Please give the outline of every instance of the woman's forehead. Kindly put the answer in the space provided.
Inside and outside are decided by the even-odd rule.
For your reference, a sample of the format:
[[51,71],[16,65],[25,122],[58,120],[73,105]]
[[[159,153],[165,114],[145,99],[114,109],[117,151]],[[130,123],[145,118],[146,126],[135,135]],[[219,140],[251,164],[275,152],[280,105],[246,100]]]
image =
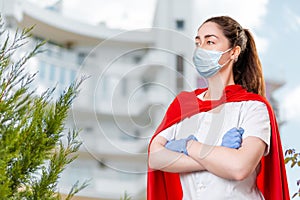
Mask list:
[[200,28],[198,30],[197,36],[199,36],[201,38],[206,36],[207,35],[211,35],[222,36],[223,34],[222,30],[220,29],[219,25],[213,22],[207,22],[203,24],[202,24]]

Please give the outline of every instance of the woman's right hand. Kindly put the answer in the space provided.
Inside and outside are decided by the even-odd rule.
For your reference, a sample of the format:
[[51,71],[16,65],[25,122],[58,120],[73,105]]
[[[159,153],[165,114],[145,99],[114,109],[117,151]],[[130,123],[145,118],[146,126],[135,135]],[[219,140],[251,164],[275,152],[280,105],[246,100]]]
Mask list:
[[194,135],[190,135],[189,137],[182,139],[176,140],[172,140],[168,141],[165,145],[165,149],[166,148],[170,150],[175,152],[184,153],[186,155],[188,155],[187,148],[187,142],[191,140],[198,141],[196,137]]
[[242,140],[242,136],[244,132],[244,129],[240,127],[241,128],[235,128],[235,127],[226,132],[222,139],[222,143],[221,146],[237,149],[241,147]]

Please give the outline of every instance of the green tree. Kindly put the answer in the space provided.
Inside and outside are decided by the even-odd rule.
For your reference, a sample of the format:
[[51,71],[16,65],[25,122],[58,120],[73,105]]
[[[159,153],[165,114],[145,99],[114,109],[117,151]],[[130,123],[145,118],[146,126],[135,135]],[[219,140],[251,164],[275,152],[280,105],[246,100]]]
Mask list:
[[[294,150],[296,149],[289,149],[285,151],[285,162],[286,164],[291,163],[290,167],[292,168],[296,166],[300,167],[300,153],[298,153]],[[292,195],[292,199],[293,198],[297,196],[300,197],[300,178],[297,182],[297,186],[299,186],[299,188],[297,192]]]
[[[26,28],[21,31],[17,30],[13,37],[10,37],[1,17],[0,22],[0,126],[0,199],[26,199],[43,200],[62,199],[59,193],[58,186],[58,181],[62,172],[69,163],[76,159],[78,150],[81,144],[77,137],[79,132],[76,130],[65,130],[65,119],[74,99],[78,94],[78,89],[82,81],[76,81],[67,88],[57,99],[53,99],[53,93],[56,89],[49,89],[39,96],[31,87],[31,84],[34,80],[35,76],[26,72],[25,65],[29,59],[41,52],[41,47],[45,42],[38,43],[33,50],[20,58],[15,54],[30,40],[32,28]],[[85,181],[81,186],[77,181],[73,186],[66,199],[70,199],[79,191],[88,185]],[[66,142],[62,142],[66,138]]]

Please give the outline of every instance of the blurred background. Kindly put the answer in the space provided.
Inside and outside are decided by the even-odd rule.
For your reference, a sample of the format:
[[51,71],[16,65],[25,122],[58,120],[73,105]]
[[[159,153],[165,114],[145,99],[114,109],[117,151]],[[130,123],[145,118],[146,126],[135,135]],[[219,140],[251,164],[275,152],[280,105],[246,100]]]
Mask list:
[[[23,53],[34,47],[37,41],[47,39],[48,43],[44,47],[46,51],[31,60],[27,70],[32,72],[39,71],[33,86],[40,93],[53,86],[58,88],[57,95],[75,79],[84,75],[89,77],[82,85],[81,91],[72,108],[67,123],[69,127],[82,129],[81,138],[83,142],[78,159],[65,170],[60,181],[59,189],[62,194],[67,193],[72,185],[78,180],[91,180],[89,186],[78,194],[76,199],[118,199],[126,193],[134,199],[146,199],[147,145],[151,136],[161,120],[166,108],[178,92],[206,86],[206,81],[197,74],[191,62],[194,48],[194,39],[198,28],[206,18],[218,15],[229,15],[254,34],[266,79],[267,95],[275,110],[280,126],[283,150],[292,149],[300,150],[300,106],[299,102],[300,96],[299,60],[300,34],[300,3],[296,0],[281,1],[277,0],[256,0],[248,1],[226,0],[115,0],[0,0],[0,10],[6,24],[12,35],[16,29],[35,25],[32,38]],[[299,178],[299,167],[291,168],[287,166],[289,186],[292,195],[298,190],[296,182]]]

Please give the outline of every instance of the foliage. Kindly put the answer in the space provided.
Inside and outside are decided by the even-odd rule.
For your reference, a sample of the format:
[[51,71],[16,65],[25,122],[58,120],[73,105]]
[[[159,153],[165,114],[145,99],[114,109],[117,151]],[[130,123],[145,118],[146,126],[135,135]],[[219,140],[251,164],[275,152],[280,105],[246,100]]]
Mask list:
[[122,200],[131,200],[130,194],[129,196],[128,194],[125,190],[124,196],[119,199]]
[[[0,199],[38,199],[48,200],[61,199],[57,186],[61,174],[65,167],[77,157],[76,153],[82,143],[77,139],[78,131],[74,130],[68,130],[67,143],[63,143],[65,128],[65,119],[74,99],[78,94],[80,85],[82,80],[73,83],[63,92],[57,100],[52,99],[54,89],[49,89],[41,95],[37,95],[34,90],[30,90],[31,84],[34,80],[35,74],[27,74],[25,65],[29,59],[41,52],[41,47],[45,42],[38,43],[33,50],[20,57],[16,53],[30,40],[32,27],[21,31],[17,30],[13,37],[5,30],[4,24],[2,19],[0,19],[0,63]],[[70,199],[78,192],[88,185],[85,181],[82,185],[75,183],[66,199]]]
[[[296,166],[300,167],[300,153],[298,153],[294,150],[296,149],[289,149],[285,151],[285,164],[291,163],[290,167],[292,168]],[[297,182],[297,186],[299,186],[298,192],[294,193],[292,197],[293,198],[297,196],[300,197],[300,178]]]

